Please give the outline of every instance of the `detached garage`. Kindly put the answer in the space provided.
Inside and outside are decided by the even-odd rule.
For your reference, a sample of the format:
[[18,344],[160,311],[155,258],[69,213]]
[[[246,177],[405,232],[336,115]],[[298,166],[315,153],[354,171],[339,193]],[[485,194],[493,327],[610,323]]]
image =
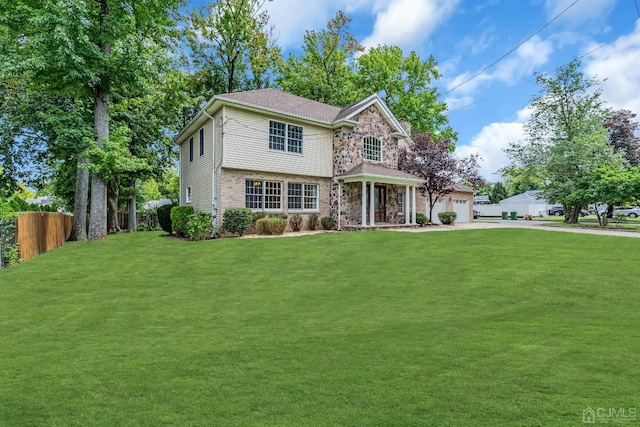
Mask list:
[[[438,217],[438,212],[451,211],[457,214],[456,223],[463,223],[472,222],[473,218],[473,197],[475,192],[473,188],[467,186],[462,184],[454,184],[453,192],[446,195],[443,200],[438,200],[433,207],[433,218],[430,218],[430,221],[436,224],[440,224]],[[427,217],[429,216],[429,209],[428,198],[418,194],[417,199],[418,206],[424,206]]]

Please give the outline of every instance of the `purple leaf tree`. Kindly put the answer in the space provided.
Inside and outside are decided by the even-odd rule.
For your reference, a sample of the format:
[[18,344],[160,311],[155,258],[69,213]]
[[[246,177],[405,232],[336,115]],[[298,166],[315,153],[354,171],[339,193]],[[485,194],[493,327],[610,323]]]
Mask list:
[[476,187],[486,184],[484,179],[479,175],[479,155],[475,154],[465,158],[458,158],[454,156],[451,150],[452,145],[450,139],[434,137],[428,133],[421,133],[413,136],[409,145],[400,149],[398,162],[399,168],[424,180],[424,182],[419,188],[422,195],[428,197],[429,209],[429,219],[432,220],[432,214],[435,203],[446,195],[454,191],[454,184],[460,181],[465,181]]

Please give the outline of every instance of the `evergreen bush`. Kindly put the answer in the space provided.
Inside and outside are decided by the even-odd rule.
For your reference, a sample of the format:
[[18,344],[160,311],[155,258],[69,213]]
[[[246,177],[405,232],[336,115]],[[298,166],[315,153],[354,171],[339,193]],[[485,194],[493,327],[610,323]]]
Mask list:
[[322,228],[326,230],[330,230],[335,229],[336,225],[336,221],[333,217],[327,216],[323,217],[322,216],[321,222]]
[[444,211],[446,212],[442,212],[438,213],[438,217],[441,223],[445,225],[453,225],[457,217],[457,213],[449,211]]
[[172,234],[173,230],[172,228],[171,213],[172,208],[177,205],[171,204],[160,206],[157,209],[157,214],[158,222],[162,230],[168,233],[168,234]]
[[194,214],[194,208],[191,206],[174,206],[171,210],[170,214],[173,232],[174,232],[180,236],[185,237],[187,236],[187,224],[189,216]]
[[236,208],[229,208],[224,212],[223,217],[222,229],[229,232],[242,236],[246,230],[250,227],[253,221],[253,214],[250,208],[238,207]]

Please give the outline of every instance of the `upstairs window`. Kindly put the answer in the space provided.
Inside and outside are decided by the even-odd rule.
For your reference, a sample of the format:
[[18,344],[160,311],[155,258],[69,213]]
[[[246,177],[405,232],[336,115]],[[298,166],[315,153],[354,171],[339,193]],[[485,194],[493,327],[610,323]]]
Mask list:
[[381,161],[381,143],[379,139],[375,137],[371,136],[367,136],[363,138],[364,148],[364,158],[368,160],[377,161]]
[[204,127],[200,129],[199,134],[199,155],[202,156],[204,155]]
[[189,140],[189,162],[191,162],[193,161],[194,149],[194,143],[193,138],[192,136]]
[[269,122],[269,149],[274,150],[298,154],[302,154],[303,144],[303,127],[284,123],[271,120]]

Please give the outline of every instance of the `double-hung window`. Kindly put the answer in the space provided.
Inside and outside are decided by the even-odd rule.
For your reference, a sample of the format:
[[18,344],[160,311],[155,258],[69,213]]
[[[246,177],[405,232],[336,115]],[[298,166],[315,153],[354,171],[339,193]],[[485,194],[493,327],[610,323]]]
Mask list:
[[397,196],[398,210],[398,214],[404,214],[404,193],[399,192]]
[[363,138],[364,152],[364,158],[368,160],[381,161],[382,156],[381,155],[381,143],[379,139],[375,137],[371,136],[367,136]]
[[199,155],[202,156],[204,155],[204,127],[200,129],[199,134]]
[[245,207],[256,210],[282,210],[282,182],[255,180],[246,180],[245,185]]
[[291,153],[302,154],[303,150],[303,127],[270,120],[269,123],[269,149],[279,151],[287,152]]
[[288,209],[293,210],[318,210],[318,184],[288,183]]

